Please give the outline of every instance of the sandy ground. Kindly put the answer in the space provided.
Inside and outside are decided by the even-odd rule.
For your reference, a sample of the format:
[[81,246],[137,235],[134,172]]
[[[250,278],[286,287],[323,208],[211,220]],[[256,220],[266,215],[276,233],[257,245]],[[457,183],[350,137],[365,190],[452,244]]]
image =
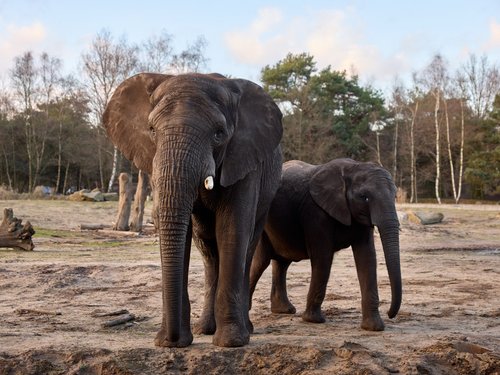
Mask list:
[[[275,315],[270,312],[270,268],[265,273],[257,286],[251,318],[256,329],[247,347],[230,349],[214,347],[209,336],[196,335],[192,346],[181,349],[155,348],[152,342],[161,322],[161,294],[158,246],[155,235],[132,237],[107,232],[79,231],[80,224],[113,222],[116,214],[116,202],[96,203],[57,201],[0,201],[0,206],[13,208],[16,216],[32,223],[37,231],[34,237],[35,251],[27,252],[0,248],[0,374],[157,374],[161,373],[222,374],[362,374],[400,373],[405,374],[499,374],[500,367],[500,206],[441,206],[427,205],[399,206],[400,211],[443,212],[445,219],[439,224],[424,226],[402,222],[401,253],[404,295],[401,310],[395,319],[389,320],[385,313],[389,306],[390,290],[382,252],[379,250],[379,290],[386,331],[368,332],[360,329],[360,294],[351,251],[347,249],[336,254],[324,307],[327,323],[313,324],[301,321],[310,275],[310,267],[307,261],[291,265],[288,280],[290,298],[297,308],[296,315]],[[202,307],[203,267],[199,252],[193,249],[189,283],[193,322],[199,315]],[[103,327],[103,323],[117,317],[100,315],[124,309],[135,316],[134,321],[113,327]]]

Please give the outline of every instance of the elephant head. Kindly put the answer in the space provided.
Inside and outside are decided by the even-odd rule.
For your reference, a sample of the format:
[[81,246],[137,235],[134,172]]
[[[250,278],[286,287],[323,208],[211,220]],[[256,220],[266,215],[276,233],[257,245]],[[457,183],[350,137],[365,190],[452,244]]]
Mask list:
[[388,171],[374,163],[363,163],[348,159],[337,159],[320,166],[317,172],[312,176],[309,187],[311,195],[317,204],[325,210],[329,215],[348,227],[354,221],[360,224],[370,226],[377,226],[380,233],[382,243],[391,286],[392,300],[388,315],[391,319],[398,313],[401,303],[402,289],[400,265],[399,232],[399,223],[395,206],[396,188]]
[[176,76],[150,73],[141,73],[126,80],[117,88],[104,113],[103,122],[109,137],[125,156],[139,168],[151,174],[155,203],[157,209],[162,266],[163,314],[167,340],[177,346],[189,345],[193,336],[182,339],[182,319],[185,319],[187,302],[182,299],[187,295],[186,256],[191,242],[191,223],[190,218],[195,202],[203,196],[214,202],[221,195],[220,190],[232,187],[271,156],[278,146],[282,131],[280,110],[261,87],[249,81],[238,79],[229,79],[217,74],[189,74]]

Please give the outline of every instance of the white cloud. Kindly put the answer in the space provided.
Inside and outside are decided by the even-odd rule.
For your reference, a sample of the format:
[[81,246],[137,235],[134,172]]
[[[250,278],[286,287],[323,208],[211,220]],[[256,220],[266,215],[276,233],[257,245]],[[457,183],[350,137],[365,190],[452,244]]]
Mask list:
[[258,66],[275,63],[286,56],[288,52],[295,53],[307,52],[313,56],[320,69],[329,65],[336,70],[356,71],[364,77],[390,78],[404,65],[403,54],[385,57],[377,47],[366,42],[363,27],[358,16],[353,8],[309,12],[293,18],[285,18],[282,11],[276,8],[265,8],[260,11],[257,17],[248,27],[226,34],[226,44],[231,54],[238,62]]
[[252,23],[251,28],[253,32],[260,33],[267,31],[275,25],[279,24],[282,20],[283,16],[281,11],[277,8],[264,8],[259,11],[259,17]]
[[490,23],[490,37],[488,42],[486,43],[485,48],[488,52],[494,49],[500,48],[500,24],[498,23],[494,20],[493,19]]
[[41,43],[45,40],[47,33],[45,28],[40,22],[36,22],[30,25],[24,26],[8,25],[0,34],[0,56],[3,56],[0,60],[0,71],[4,71],[12,67],[14,57],[18,56],[29,50],[38,51]]
[[247,29],[226,34],[225,41],[231,52],[237,60],[251,64],[259,65],[269,57],[276,49],[280,50],[283,35],[279,31],[282,20],[282,14],[280,10],[276,8],[262,8],[259,12],[258,16]]

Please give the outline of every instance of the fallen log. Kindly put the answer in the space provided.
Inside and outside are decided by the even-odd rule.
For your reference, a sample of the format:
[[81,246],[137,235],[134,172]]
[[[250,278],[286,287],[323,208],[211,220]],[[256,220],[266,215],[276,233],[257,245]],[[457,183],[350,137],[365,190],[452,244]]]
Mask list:
[[113,225],[103,224],[80,224],[80,230],[101,230],[107,228],[111,228],[112,226]]
[[96,233],[114,236],[132,237],[136,237],[140,236],[140,233],[127,231],[121,231],[112,229],[108,229],[104,228],[105,229],[99,229]]
[[10,208],[5,208],[3,220],[0,225],[0,247],[13,248],[20,249],[28,251],[32,251],[35,247],[32,241],[32,236],[36,233],[28,220],[23,226],[22,221],[13,216],[13,210]]
[[443,214],[439,212],[436,213],[432,212],[415,212],[415,214],[420,220],[423,225],[437,224],[442,222],[444,218]]
[[129,311],[125,309],[120,309],[122,310],[118,310],[109,312],[103,312],[99,310],[95,311],[90,315],[93,317],[104,317],[115,316],[120,315],[129,314]]
[[437,224],[442,222],[444,218],[443,214],[439,212],[438,213],[430,212],[418,212],[408,211],[406,219],[411,223],[416,224],[424,225]]
[[135,319],[135,315],[133,314],[124,314],[118,318],[104,322],[101,326],[104,327],[111,327],[127,323],[128,322],[132,321]]
[[50,311],[33,309],[25,308],[19,308],[21,309],[16,309],[14,312],[19,315],[56,315],[54,316],[62,315],[62,313],[58,311]]

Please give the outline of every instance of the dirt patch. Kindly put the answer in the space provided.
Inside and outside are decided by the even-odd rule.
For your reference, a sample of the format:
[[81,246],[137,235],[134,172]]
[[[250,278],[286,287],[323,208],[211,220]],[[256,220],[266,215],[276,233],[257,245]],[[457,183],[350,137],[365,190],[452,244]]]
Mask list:
[[[379,291],[386,330],[382,332],[361,331],[360,293],[352,254],[348,248],[336,254],[326,298],[323,307],[328,322],[321,324],[305,323],[300,316],[304,309],[310,274],[309,262],[294,264],[289,269],[289,295],[297,310],[295,315],[275,315],[270,312],[270,268],[265,272],[256,289],[251,316],[255,329],[248,347],[229,349],[212,346],[211,336],[195,335],[193,346],[181,349],[155,348],[152,341],[161,323],[161,291],[159,259],[156,236],[125,237],[113,234],[79,230],[79,224],[109,223],[115,219],[117,202],[96,203],[56,201],[2,201],[3,207],[12,207],[17,217],[31,221],[38,232],[33,238],[36,246],[34,253],[0,248],[0,374],[156,374],[160,373],[221,374],[323,374],[327,373],[358,374],[406,373],[411,374],[494,374],[500,371],[500,206],[411,206],[414,210],[444,213],[444,220],[440,224],[423,226],[403,222],[401,233],[401,255],[404,295],[400,313],[392,321],[384,314],[390,303],[390,288],[382,253],[379,252]],[[192,250],[189,285],[193,322],[200,316],[203,300],[203,263],[197,250]],[[106,314],[126,309],[135,319],[107,328],[104,323],[117,317]],[[410,206],[400,206],[402,212]]]

